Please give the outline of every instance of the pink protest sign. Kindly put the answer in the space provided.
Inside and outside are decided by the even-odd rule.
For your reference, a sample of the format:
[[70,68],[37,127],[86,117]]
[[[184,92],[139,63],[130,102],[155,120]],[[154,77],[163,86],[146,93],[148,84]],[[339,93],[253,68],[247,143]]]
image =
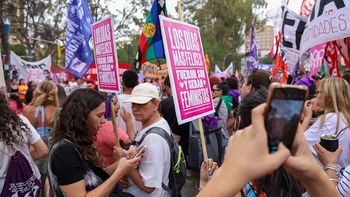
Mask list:
[[168,71],[170,79],[175,106],[178,123],[180,124],[200,118],[206,115],[214,113],[214,109],[212,96],[210,88],[209,79],[207,73],[205,61],[199,29],[198,27],[189,24],[160,16],[161,28],[164,48],[168,67]]
[[97,76],[99,88],[101,91],[110,92],[115,92],[119,90],[118,71],[118,65],[115,47],[115,44],[113,30],[113,22],[110,17],[106,18],[93,24],[92,27],[92,35],[94,46],[94,53],[95,61],[97,72]]
[[310,75],[312,76],[317,74],[320,70],[320,66],[321,66],[325,51],[326,43],[322,44],[320,44],[315,46],[311,48],[310,53],[311,51],[311,62]]

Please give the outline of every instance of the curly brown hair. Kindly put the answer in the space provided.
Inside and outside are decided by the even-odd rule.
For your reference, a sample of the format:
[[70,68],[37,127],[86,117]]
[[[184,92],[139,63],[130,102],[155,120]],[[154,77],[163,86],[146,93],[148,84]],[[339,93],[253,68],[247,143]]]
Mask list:
[[28,127],[22,120],[9,106],[8,101],[4,93],[0,91],[0,115],[1,113],[0,120],[0,140],[13,149],[15,145],[19,145],[25,143],[26,143],[24,136],[29,134],[30,129]]
[[91,111],[98,107],[101,103],[105,102],[105,97],[96,91],[91,89],[78,89],[71,94],[64,103],[60,112],[59,119],[57,126],[54,130],[53,135],[53,143],[55,143],[62,139],[67,139],[71,141],[77,148],[82,154],[85,158],[97,166],[101,166],[101,162],[97,154],[97,152],[93,144],[96,132],[93,132],[91,127],[88,121],[88,116]]

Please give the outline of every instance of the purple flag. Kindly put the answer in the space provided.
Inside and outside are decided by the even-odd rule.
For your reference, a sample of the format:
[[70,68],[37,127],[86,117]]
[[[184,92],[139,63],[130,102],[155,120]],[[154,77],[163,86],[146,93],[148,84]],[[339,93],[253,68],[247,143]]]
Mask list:
[[257,49],[255,35],[254,26],[253,24],[251,30],[251,34],[250,51],[250,55],[249,60],[247,66],[248,66],[248,70],[249,72],[253,70],[254,68],[258,68],[259,62],[258,58],[258,54]]
[[70,73],[80,78],[88,71],[93,62],[93,58],[91,50],[89,45],[89,41],[91,37],[91,24],[93,23],[93,19],[91,15],[90,9],[88,5],[87,0],[70,0],[68,6],[67,30],[66,39],[66,61],[65,70]]

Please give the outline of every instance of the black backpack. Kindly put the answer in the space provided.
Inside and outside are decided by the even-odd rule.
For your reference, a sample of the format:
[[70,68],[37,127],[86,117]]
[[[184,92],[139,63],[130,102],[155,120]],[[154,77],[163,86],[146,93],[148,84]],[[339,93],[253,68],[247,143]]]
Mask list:
[[186,175],[186,163],[185,156],[182,150],[181,146],[178,145],[171,136],[164,129],[157,127],[153,127],[147,131],[143,135],[140,140],[133,144],[136,144],[136,146],[142,145],[141,144],[146,136],[151,133],[157,134],[164,138],[167,142],[168,143],[171,155],[171,168],[169,172],[169,184],[168,186],[162,183],[162,188],[170,193],[172,197],[177,197],[181,196],[180,192],[182,188],[185,183]]
[[[216,128],[211,129],[211,130],[206,127],[204,123],[203,124],[204,134],[206,147],[207,149],[208,157],[212,159],[217,162],[219,166],[222,164],[224,156],[225,149],[227,145],[228,141],[223,135],[224,129],[219,123]],[[202,150],[200,134],[198,125],[197,120],[190,122],[189,138],[188,155],[187,162],[188,168],[195,171],[200,172],[201,165],[204,159]],[[221,104],[222,106],[223,101],[221,98],[215,109],[214,117],[219,117],[219,111]],[[213,116],[212,114],[208,116]]]

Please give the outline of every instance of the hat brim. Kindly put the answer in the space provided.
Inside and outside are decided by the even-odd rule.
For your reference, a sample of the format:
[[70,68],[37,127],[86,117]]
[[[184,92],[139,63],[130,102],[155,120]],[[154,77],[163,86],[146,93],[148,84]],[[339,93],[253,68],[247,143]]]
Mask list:
[[152,98],[151,97],[139,96],[134,96],[132,97],[131,97],[124,102],[130,103],[143,104],[145,104],[152,100]]

